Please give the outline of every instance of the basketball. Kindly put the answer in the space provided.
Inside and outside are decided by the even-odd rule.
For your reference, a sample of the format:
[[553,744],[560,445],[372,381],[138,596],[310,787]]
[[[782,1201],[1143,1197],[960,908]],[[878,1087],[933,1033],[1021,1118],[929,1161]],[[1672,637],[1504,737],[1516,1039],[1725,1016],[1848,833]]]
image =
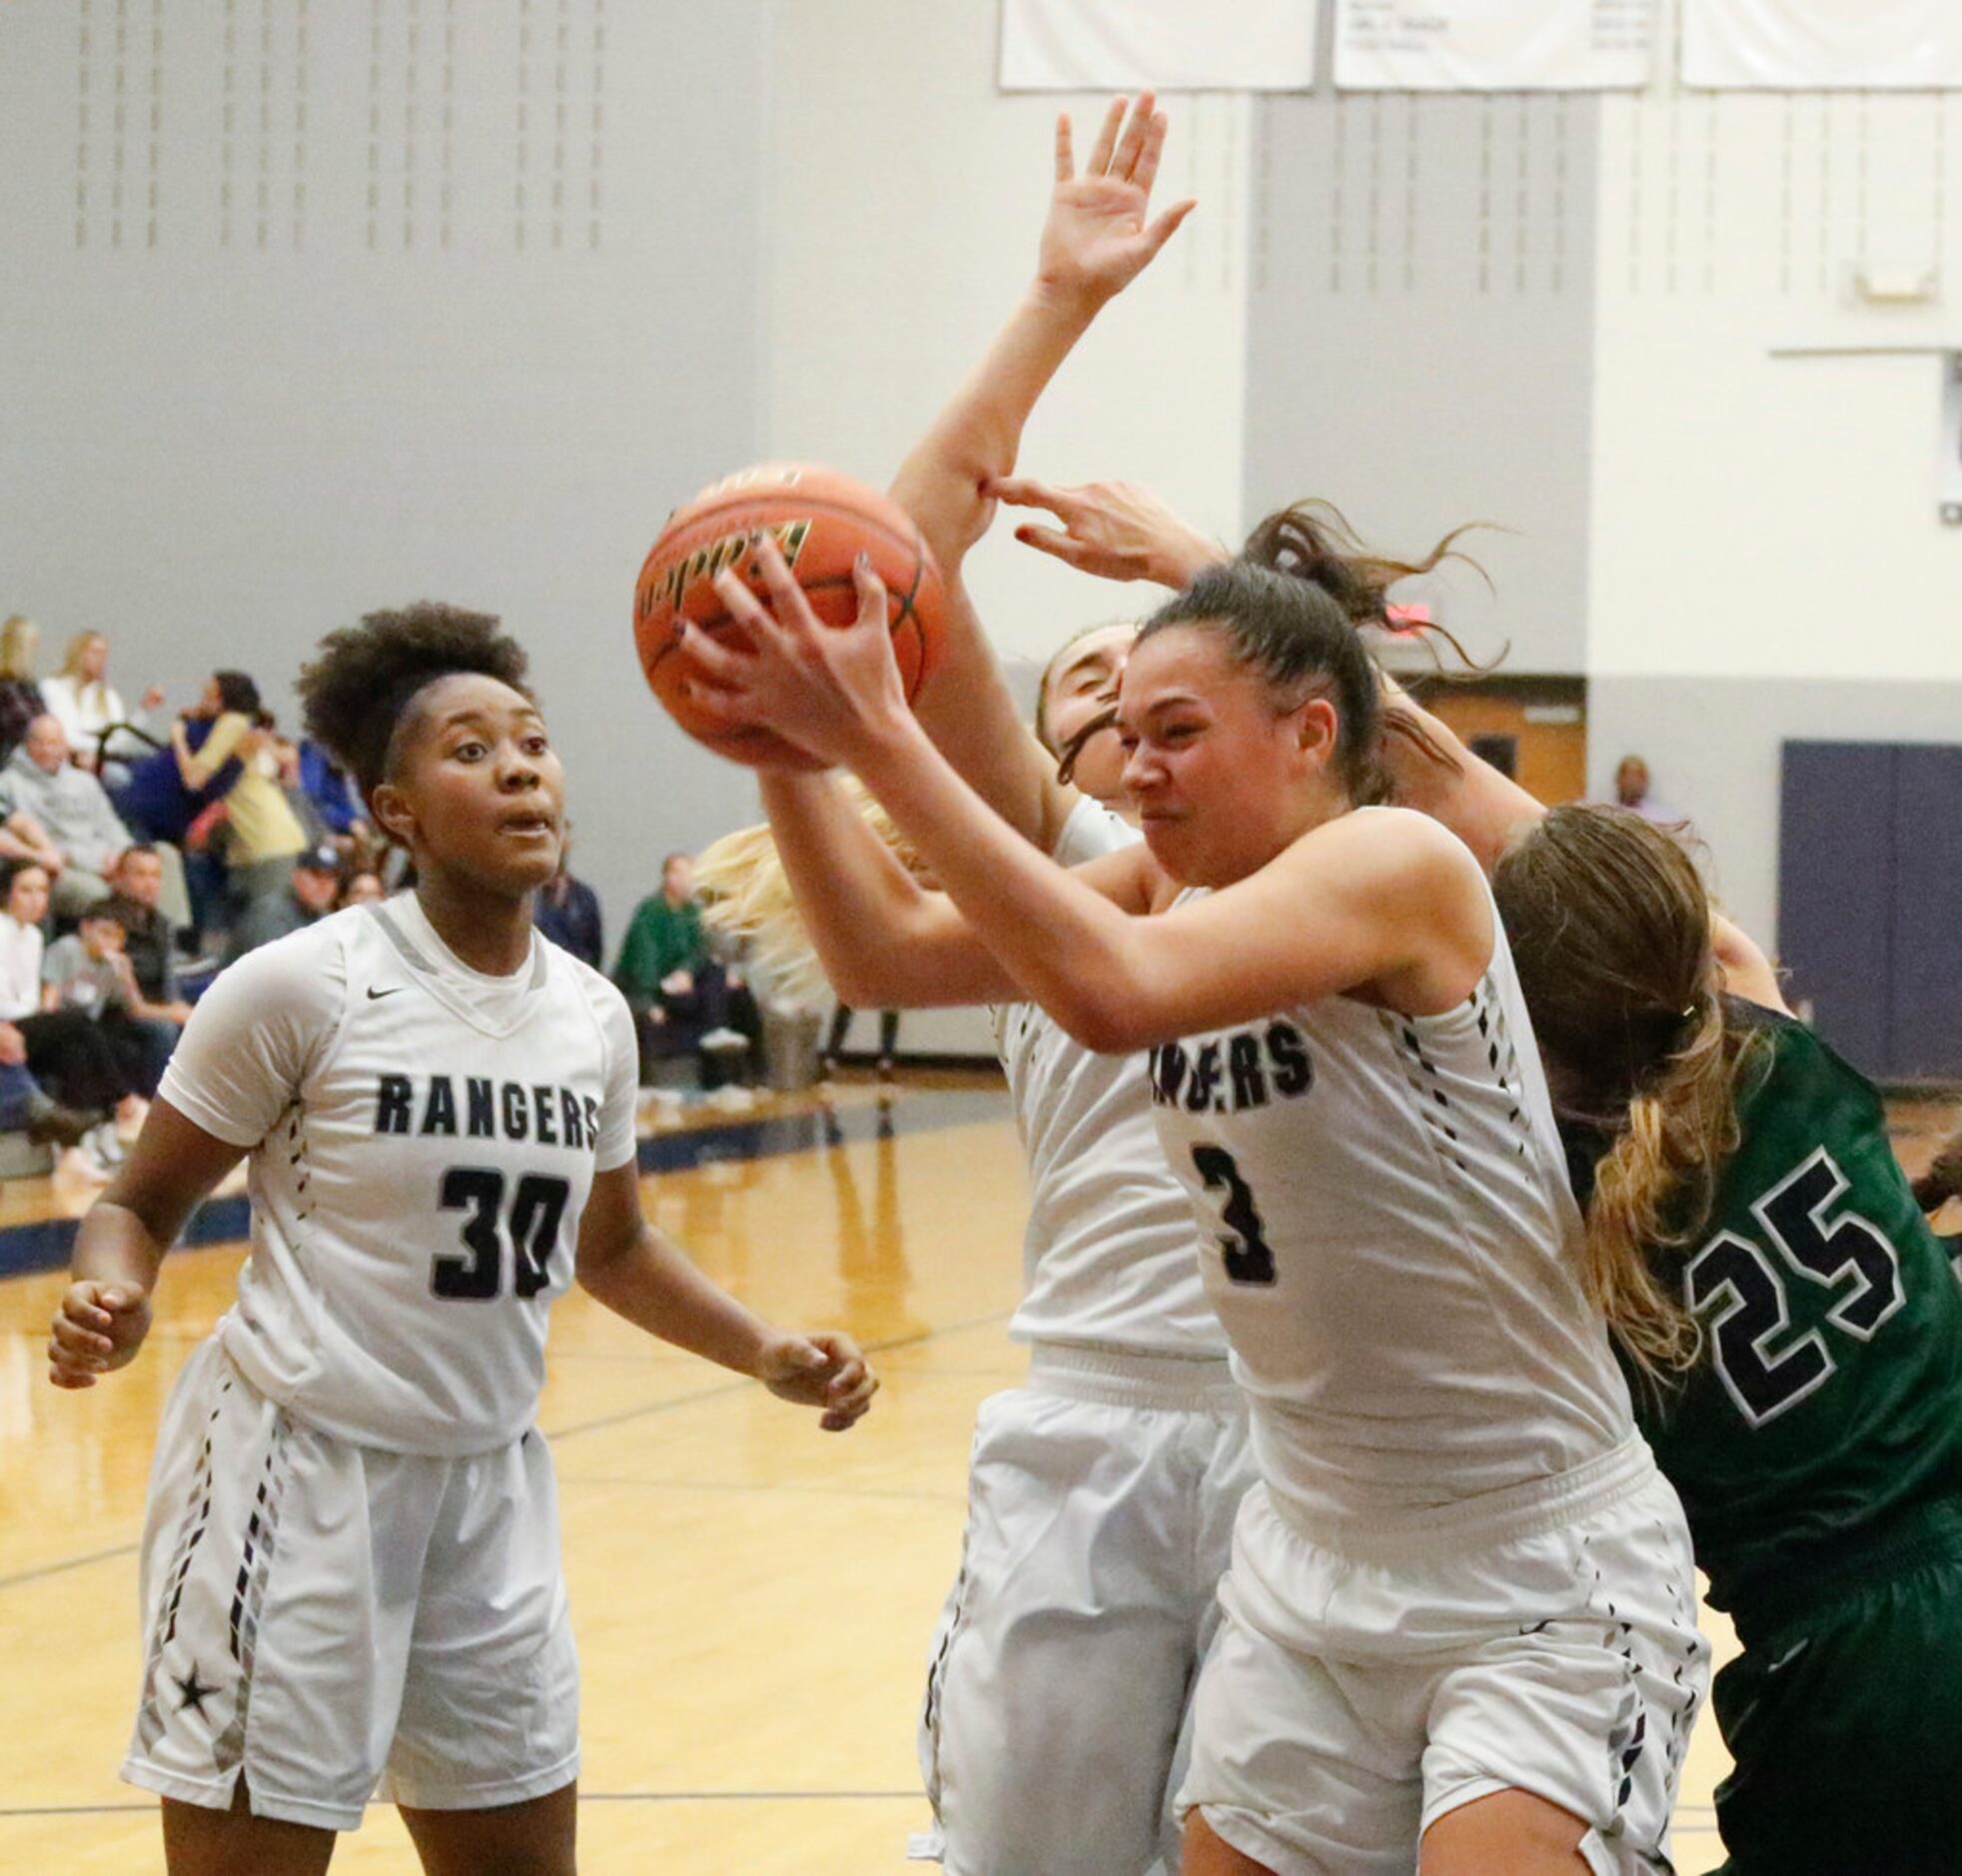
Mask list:
[[766,599],[758,566],[746,549],[753,535],[772,534],[817,617],[827,625],[848,626],[858,613],[853,564],[863,551],[887,589],[889,630],[909,703],[932,667],[944,620],[944,587],[930,551],[910,517],[886,495],[827,467],[767,463],[719,479],[671,515],[645,559],[636,586],[633,631],[641,666],[656,697],[683,730],[724,756],[747,764],[821,766],[767,729],[730,727],[708,718],[686,693],[686,681],[700,671],[679,640],[682,619],[743,644],[747,635],[729,615],[711,582],[727,566]]

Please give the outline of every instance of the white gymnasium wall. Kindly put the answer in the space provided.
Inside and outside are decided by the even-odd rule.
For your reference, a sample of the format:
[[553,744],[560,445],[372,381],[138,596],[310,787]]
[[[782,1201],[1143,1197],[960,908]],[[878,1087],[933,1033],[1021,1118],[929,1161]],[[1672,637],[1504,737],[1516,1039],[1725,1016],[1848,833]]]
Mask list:
[[[1692,816],[1709,840],[1715,878],[1739,920],[1770,940],[1777,927],[1778,747],[1789,736],[1918,740],[1962,733],[1962,528],[1942,525],[1936,509],[1941,361],[1929,348],[1962,344],[1962,95],[1696,94],[1661,78],[1645,93],[1601,102],[1587,648],[1592,782],[1605,793],[1617,758],[1635,750],[1649,759],[1658,795]],[[1851,290],[1859,268],[1934,280],[1930,306],[1864,305]]]
[[[1646,96],[1608,99],[1602,107],[1589,667],[1596,673],[1962,678],[1962,632],[1915,629],[1931,601],[1962,595],[1962,531],[1938,520],[1935,476],[1943,363],[1932,351],[1776,358],[1774,350],[1962,345],[1962,95],[1695,94],[1659,87]],[[1862,265],[1929,276],[1939,299],[1930,308],[1859,305],[1849,282]]]
[[[1106,100],[1094,97],[1001,97],[994,86],[998,0],[774,0],[769,68],[766,439],[771,456],[826,462],[881,484],[972,365],[1031,277],[1050,183],[1054,113],[1071,110],[1085,155]],[[1149,273],[1108,310],[1057,379],[1028,430],[1023,471],[1058,482],[1113,477],[1146,482],[1206,530],[1233,539],[1241,528],[1249,101],[1233,96],[1170,97],[1171,135],[1159,202],[1195,195],[1202,205]],[[982,616],[1005,655],[1040,660],[1078,626],[1148,610],[1159,589],[1089,580],[1014,543],[1004,520],[968,561],[968,579]],[[941,1012],[906,1019],[902,1048],[986,1052],[989,1038],[979,1012]]]
[[[1032,275],[1051,176],[1051,128],[1058,108],[1071,111],[1085,155],[1106,101],[1100,97],[1001,97],[994,86],[998,0],[775,0],[770,64],[767,437],[772,454],[825,461],[881,483],[971,366]],[[1148,483],[1205,529],[1231,537],[1240,526],[1247,260],[1248,100],[1208,94],[1168,98],[1171,132],[1158,203],[1196,195],[1202,205],[1151,270],[1107,311],[1040,406],[1025,443],[1023,471],[1056,481],[1116,477]],[[969,560],[969,578],[984,620],[1005,651],[1043,658],[1075,627],[1146,607],[1155,589],[1089,581],[1013,543],[1004,524]]]
[[107,629],[124,689],[159,678],[181,705],[215,664],[250,668],[290,721],[290,677],[321,632],[375,607],[433,595],[499,611],[525,641],[571,777],[581,870],[601,888],[615,936],[665,848],[698,842],[728,824],[724,770],[665,726],[639,685],[628,634],[633,574],[667,507],[761,443],[762,0],[721,0],[712,11],[667,0],[14,0],[0,11],[0,215],[9,255],[0,277],[0,611],[25,610],[44,625],[44,667],[76,628]]
[[1309,494],[1330,497],[1371,545],[1413,558],[1465,521],[1495,522],[1464,543],[1487,576],[1453,563],[1402,596],[1425,599],[1480,660],[1506,650],[1510,670],[1572,674],[1582,668],[1587,573],[1596,103],[1589,97],[1338,94],[1263,99],[1259,108],[1247,411],[1249,518]]

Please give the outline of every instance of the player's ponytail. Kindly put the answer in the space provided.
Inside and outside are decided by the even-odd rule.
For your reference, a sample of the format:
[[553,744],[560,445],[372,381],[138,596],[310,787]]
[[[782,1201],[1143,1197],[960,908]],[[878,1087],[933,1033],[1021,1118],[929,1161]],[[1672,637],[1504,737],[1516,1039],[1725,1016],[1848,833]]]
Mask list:
[[1721,1174],[1740,1142],[1735,1100],[1736,1057],[1743,1033],[1727,1029],[1718,992],[1715,961],[1682,1020],[1681,1042],[1638,1079],[1606,1155],[1597,1163],[1586,1215],[1583,1273],[1587,1290],[1633,1363],[1653,1380],[1691,1368],[1700,1352],[1701,1332],[1682,1301],[1679,1278],[1681,1255],[1705,1228]]
[[1561,1115],[1605,1139],[1587,1206],[1582,1271],[1584,1286],[1632,1364],[1657,1383],[1692,1366],[1701,1351],[1701,1334],[1680,1293],[1681,1259],[1707,1225],[1720,1179],[1740,1140],[1735,1098],[1751,1035],[1725,1023],[1705,889],[1688,854],[1667,835],[1632,814],[1609,808],[1563,807],[1552,810],[1499,861],[1492,885]]

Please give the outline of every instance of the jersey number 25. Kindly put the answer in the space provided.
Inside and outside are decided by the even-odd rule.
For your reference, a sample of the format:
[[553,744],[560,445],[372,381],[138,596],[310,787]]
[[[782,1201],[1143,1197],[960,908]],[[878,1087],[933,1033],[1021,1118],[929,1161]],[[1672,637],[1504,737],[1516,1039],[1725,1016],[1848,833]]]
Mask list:
[[1836,1369],[1827,1338],[1819,1327],[1790,1340],[1789,1281],[1834,1291],[1852,1280],[1827,1313],[1825,1323],[1861,1342],[1867,1341],[1904,1301],[1897,1252],[1880,1228],[1851,1209],[1834,1210],[1850,1184],[1822,1146],[1752,1203],[1750,1211],[1784,1268],[1761,1245],[1735,1232],[1722,1231],[1700,1250],[1684,1271],[1684,1295],[1690,1311],[1704,1319],[1718,1376],[1741,1413],[1754,1428],[1764,1425],[1823,1386]]

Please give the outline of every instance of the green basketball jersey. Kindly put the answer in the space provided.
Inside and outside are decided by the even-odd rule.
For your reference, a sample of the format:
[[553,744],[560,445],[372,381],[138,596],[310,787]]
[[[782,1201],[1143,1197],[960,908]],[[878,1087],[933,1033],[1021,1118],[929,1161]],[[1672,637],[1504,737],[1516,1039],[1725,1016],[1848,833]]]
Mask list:
[[1913,1503],[1962,1491],[1962,1284],[1914,1201],[1889,1145],[1883,1109],[1875,1089],[1802,1024],[1734,1001],[1725,1014],[1760,1035],[1739,1086],[1740,1147],[1723,1177],[1709,1224],[1682,1266],[1683,1294],[1705,1331],[1698,1367],[1663,1396],[1631,1374],[1641,1427],[1682,1499],[1715,1606],[1748,1610],[1755,1589],[1790,1591],[1805,1571]]

